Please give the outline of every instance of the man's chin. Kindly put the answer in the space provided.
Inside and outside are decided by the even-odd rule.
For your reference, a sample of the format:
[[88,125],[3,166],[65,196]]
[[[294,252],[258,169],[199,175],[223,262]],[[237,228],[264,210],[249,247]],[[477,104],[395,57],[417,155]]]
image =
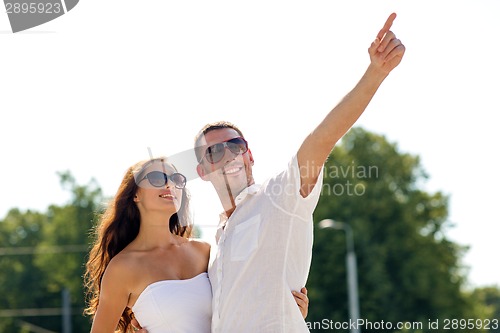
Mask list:
[[242,179],[241,178],[237,179],[227,179],[228,181],[224,183],[223,189],[227,191],[230,190],[231,194],[235,197],[248,186],[246,179]]

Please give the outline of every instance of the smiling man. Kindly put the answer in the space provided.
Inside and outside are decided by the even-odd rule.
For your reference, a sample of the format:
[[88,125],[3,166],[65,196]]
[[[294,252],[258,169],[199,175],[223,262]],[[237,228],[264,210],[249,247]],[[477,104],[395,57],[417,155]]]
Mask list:
[[201,178],[212,183],[223,207],[216,237],[218,247],[217,254],[209,268],[209,275],[212,286],[213,300],[212,332],[218,333],[273,332],[309,332],[290,291],[299,290],[306,284],[312,257],[313,226],[312,215],[318,201],[322,184],[322,169],[327,157],[337,142],[352,126],[364,111],[380,85],[393,69],[400,63],[406,49],[390,28],[397,14],[392,13],[369,48],[370,64],[359,82],[306,138],[284,171],[260,185],[255,184],[252,173],[254,159],[241,130],[230,122],[220,122],[206,125],[195,138],[195,149],[198,162],[197,171]]
[[312,223],[311,216],[319,196],[321,182],[317,182],[313,193],[304,198],[300,193],[300,179],[297,160],[293,159],[287,170],[262,185],[256,185],[252,176],[253,158],[241,131],[233,124],[226,122],[219,122],[205,126],[197,139],[198,171],[202,179],[211,182],[218,194],[224,210],[222,214],[216,237],[218,247],[216,256],[209,270],[213,294],[212,332],[296,332],[307,330],[304,320],[290,291],[298,291],[305,285],[311,260],[312,232]]

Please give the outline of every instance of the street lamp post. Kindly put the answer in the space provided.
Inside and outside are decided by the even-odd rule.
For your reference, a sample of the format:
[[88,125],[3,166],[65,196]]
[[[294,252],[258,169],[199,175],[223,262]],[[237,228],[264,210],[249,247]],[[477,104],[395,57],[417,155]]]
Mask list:
[[[356,257],[354,249],[353,233],[350,225],[346,223],[333,220],[334,219],[325,219],[320,221],[318,225],[321,229],[330,228],[341,230],[344,230],[346,235],[346,256],[347,278],[349,313],[350,318],[355,324],[360,318],[357,278],[357,270]],[[352,333],[360,333],[361,331],[357,324],[350,325]]]

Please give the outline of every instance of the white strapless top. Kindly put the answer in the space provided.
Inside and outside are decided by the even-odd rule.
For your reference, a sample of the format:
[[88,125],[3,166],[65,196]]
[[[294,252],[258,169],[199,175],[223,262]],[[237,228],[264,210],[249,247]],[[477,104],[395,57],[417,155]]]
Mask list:
[[202,273],[192,278],[183,280],[164,280],[152,283],[146,287],[144,291],[140,294],[132,309],[138,322],[150,333],[210,333],[212,312],[212,293],[210,284],[207,273]]

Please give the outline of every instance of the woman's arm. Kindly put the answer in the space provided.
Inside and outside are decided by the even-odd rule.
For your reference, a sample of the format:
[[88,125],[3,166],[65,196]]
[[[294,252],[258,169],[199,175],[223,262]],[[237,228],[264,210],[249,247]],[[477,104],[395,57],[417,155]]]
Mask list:
[[112,260],[106,269],[101,284],[101,289],[99,297],[99,303],[94,318],[91,330],[91,333],[114,333],[123,312],[127,305],[130,293],[126,287],[128,283],[127,278],[130,274],[126,274],[125,272],[123,263],[117,262]]

